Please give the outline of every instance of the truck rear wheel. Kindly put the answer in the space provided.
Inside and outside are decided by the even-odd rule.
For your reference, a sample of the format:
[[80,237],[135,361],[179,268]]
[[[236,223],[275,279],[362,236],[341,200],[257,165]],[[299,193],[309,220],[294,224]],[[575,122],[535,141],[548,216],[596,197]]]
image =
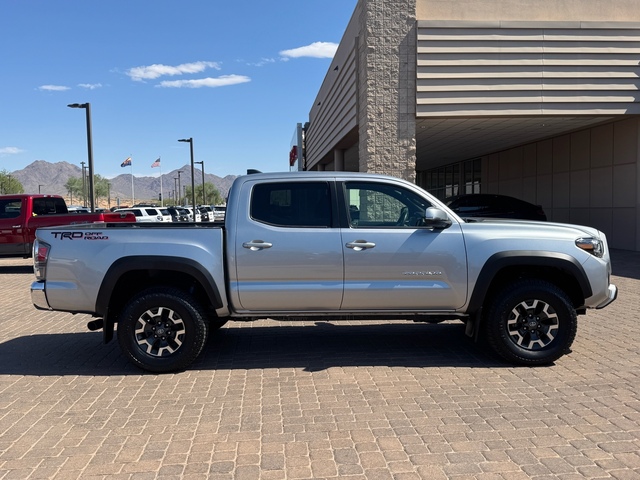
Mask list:
[[206,342],[209,326],[203,309],[192,296],[174,288],[158,287],[144,291],[133,297],[125,307],[119,319],[117,331],[118,341],[122,349],[132,362],[141,368],[152,372],[161,373],[181,370],[189,366],[201,352]]
[[566,294],[553,284],[541,280],[528,279],[515,282],[497,297],[491,306],[484,323],[486,338],[493,350],[506,360],[518,364],[531,366],[549,364],[568,352],[577,332],[577,314]]

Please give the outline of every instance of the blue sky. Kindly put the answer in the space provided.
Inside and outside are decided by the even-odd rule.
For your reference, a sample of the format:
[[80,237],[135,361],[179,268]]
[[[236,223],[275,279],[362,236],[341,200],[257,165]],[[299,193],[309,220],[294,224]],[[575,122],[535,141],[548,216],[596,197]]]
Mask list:
[[130,171],[119,166],[127,157],[132,156],[134,176],[148,176],[160,173],[150,165],[160,156],[163,174],[189,163],[189,145],[176,140],[193,137],[195,161],[205,161],[205,171],[219,176],[244,174],[249,167],[269,171],[288,170],[288,154],[296,123],[304,123],[354,9],[357,0],[198,1],[132,0],[64,0],[58,1],[0,0],[2,18],[0,29],[0,170],[18,171],[36,160],[77,164],[87,159],[85,110],[67,108],[68,104],[90,102],[95,173],[109,178]]

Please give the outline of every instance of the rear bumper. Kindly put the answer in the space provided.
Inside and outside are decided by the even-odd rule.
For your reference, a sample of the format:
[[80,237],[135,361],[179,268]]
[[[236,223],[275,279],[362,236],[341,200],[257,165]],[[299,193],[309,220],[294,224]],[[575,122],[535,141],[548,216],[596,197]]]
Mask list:
[[607,297],[607,299],[603,302],[596,306],[596,309],[600,309],[605,307],[611,303],[617,298],[618,290],[616,286],[612,284],[610,284],[608,288]]
[[32,302],[35,307],[40,310],[52,310],[47,301],[46,294],[45,283],[36,281],[32,283],[30,289]]

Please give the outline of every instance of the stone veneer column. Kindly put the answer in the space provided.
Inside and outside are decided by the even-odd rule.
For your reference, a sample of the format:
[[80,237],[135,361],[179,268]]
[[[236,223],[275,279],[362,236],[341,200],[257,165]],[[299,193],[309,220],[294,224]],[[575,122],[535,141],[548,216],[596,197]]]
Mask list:
[[381,173],[415,181],[416,130],[415,109],[416,75],[416,0],[361,0],[361,9],[358,62],[359,122],[359,168],[360,172]]

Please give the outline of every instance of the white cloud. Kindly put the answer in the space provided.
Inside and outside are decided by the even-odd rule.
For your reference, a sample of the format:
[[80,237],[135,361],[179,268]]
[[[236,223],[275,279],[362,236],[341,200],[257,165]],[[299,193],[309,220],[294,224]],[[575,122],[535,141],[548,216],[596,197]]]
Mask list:
[[39,87],[38,86],[38,90],[45,91],[65,91],[70,89],[70,87],[57,85],[43,85]]
[[247,66],[261,67],[267,64],[274,63],[276,62],[276,60],[272,58],[262,58],[260,61],[256,62],[247,62]]
[[292,49],[280,51],[279,53],[282,57],[293,58],[305,57],[322,58],[333,58],[338,47],[338,44],[329,42],[315,42],[309,45]]
[[193,73],[199,73],[209,68],[220,69],[219,63],[214,62],[198,61],[200,62],[187,63],[175,66],[159,64],[155,64],[148,66],[142,66],[129,69],[126,73],[133,81],[140,81],[154,79],[164,76],[172,76]]
[[249,77],[241,75],[225,75],[215,78],[210,77],[208,78],[189,80],[163,81],[156,87],[173,88],[195,88],[208,87],[212,88],[233,85],[252,81]]
[[84,88],[88,89],[93,90],[97,88],[101,88],[102,86],[102,84],[98,83],[96,84],[78,84],[78,86]]
[[4,147],[0,148],[0,156],[3,156],[17,154],[22,153],[25,151],[17,147]]

